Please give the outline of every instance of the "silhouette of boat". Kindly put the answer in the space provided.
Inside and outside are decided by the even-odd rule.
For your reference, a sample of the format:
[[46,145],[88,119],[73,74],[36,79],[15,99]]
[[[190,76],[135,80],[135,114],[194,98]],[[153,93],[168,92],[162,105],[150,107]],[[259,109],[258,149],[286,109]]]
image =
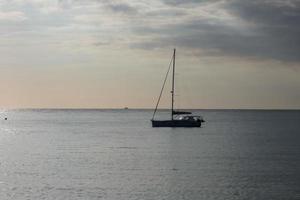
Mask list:
[[[165,78],[163,84],[157,103],[151,120],[152,124],[152,127],[201,127],[202,122],[205,122],[203,118],[200,116],[194,115],[193,116],[191,112],[174,110],[174,106],[175,88],[174,86],[175,82],[175,63],[176,49],[174,49],[173,55]],[[171,119],[167,120],[155,120],[154,118],[161,98],[164,88],[171,67],[172,65],[172,88],[171,92],[172,96],[171,101]]]

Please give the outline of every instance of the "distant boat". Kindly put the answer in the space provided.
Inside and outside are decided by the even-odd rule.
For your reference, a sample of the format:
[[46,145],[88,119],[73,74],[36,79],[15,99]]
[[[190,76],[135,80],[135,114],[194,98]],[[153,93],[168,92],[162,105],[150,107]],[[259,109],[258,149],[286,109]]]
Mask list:
[[[194,115],[193,116],[191,112],[184,111],[174,110],[174,104],[175,90],[174,86],[175,82],[175,63],[176,49],[174,49],[173,55],[169,67],[168,71],[164,80],[162,88],[155,108],[152,119],[151,118],[152,126],[153,127],[201,127],[201,123],[205,122],[203,118],[200,116]],[[168,120],[155,120],[154,118],[161,98],[162,94],[168,75],[171,68],[172,65],[172,88],[171,92],[172,96],[171,101],[171,118]]]
[[129,108],[128,107],[124,107],[124,110],[128,110]]

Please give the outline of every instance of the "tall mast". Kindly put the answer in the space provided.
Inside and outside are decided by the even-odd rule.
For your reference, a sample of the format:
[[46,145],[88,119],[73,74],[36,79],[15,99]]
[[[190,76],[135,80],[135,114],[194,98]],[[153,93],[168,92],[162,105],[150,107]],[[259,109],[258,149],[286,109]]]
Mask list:
[[174,102],[175,88],[174,84],[175,80],[175,58],[176,50],[174,47],[173,60],[173,68],[172,83],[172,92],[171,90],[172,96],[171,114],[171,118],[173,121]]

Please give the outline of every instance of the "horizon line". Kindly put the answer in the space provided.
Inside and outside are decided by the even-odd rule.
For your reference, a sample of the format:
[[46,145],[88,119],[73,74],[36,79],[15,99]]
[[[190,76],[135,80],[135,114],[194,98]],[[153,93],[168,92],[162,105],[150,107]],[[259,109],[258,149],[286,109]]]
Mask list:
[[[154,108],[143,108],[131,107],[133,108],[128,107],[124,107],[120,108],[121,107],[115,108],[103,108],[97,107],[93,108],[67,107],[38,107],[34,108],[30,107],[22,107],[18,108],[0,108],[0,110],[154,110]],[[263,110],[269,111],[267,110],[276,110],[280,111],[280,110],[284,111],[285,110],[289,110],[300,111],[300,108],[183,108],[179,109],[175,109],[178,110]],[[158,110],[170,110],[170,108],[158,108]]]

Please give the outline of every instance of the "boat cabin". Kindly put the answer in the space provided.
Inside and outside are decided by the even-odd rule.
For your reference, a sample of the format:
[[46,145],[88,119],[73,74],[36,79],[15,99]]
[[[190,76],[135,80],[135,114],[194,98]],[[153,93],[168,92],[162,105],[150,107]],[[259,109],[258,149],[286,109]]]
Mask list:
[[193,121],[204,122],[203,118],[201,116],[191,115],[182,115],[178,117],[178,120],[191,121]]

